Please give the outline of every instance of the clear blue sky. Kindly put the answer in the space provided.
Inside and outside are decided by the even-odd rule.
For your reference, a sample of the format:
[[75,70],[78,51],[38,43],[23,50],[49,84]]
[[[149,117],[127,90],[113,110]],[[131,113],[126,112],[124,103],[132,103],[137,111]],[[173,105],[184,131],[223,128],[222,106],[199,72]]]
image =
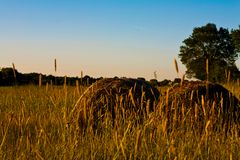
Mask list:
[[[54,58],[56,58],[58,63],[57,75],[80,76],[81,69],[87,75],[98,77],[110,77],[117,76],[154,78],[154,71],[156,71],[159,80],[165,79],[172,79],[177,76],[175,70],[173,63],[174,57],[178,58],[179,48],[183,40],[191,34],[194,27],[202,26],[210,22],[215,23],[217,27],[236,28],[240,25],[240,1],[236,0],[145,0],[38,0],[0,0],[0,67],[10,66],[13,61],[17,69],[21,72],[40,72],[46,74],[54,74]],[[178,61],[182,73],[184,73],[184,67]],[[240,64],[238,60],[238,68]]]

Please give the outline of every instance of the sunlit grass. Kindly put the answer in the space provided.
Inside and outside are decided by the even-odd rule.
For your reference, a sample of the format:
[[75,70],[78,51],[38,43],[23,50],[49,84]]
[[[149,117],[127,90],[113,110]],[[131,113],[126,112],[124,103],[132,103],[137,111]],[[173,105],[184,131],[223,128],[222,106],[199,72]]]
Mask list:
[[[228,134],[222,129],[215,131],[212,126],[212,122],[220,117],[211,116],[198,123],[194,121],[194,112],[190,111],[187,106],[183,106],[180,113],[172,114],[173,123],[169,125],[167,116],[161,106],[151,113],[143,117],[142,123],[135,123],[136,114],[126,114],[129,116],[120,116],[116,118],[115,126],[112,126],[111,118],[105,118],[96,130],[88,126],[84,132],[74,124],[70,122],[70,113],[79,98],[86,88],[77,85],[79,88],[66,86],[54,87],[49,85],[47,89],[45,86],[27,86],[5,87],[0,87],[0,157],[3,159],[240,159],[240,147],[239,124],[232,125]],[[240,86],[234,83],[226,85],[228,89],[234,93],[239,99],[240,95]],[[103,125],[105,129],[100,129]],[[197,124],[203,124],[199,127]],[[120,105],[119,108],[124,107]]]

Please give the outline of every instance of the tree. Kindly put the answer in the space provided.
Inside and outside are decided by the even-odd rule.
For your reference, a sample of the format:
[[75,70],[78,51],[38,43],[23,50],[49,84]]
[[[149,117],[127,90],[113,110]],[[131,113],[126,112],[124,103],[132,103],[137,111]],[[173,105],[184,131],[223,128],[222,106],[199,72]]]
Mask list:
[[187,69],[186,74],[189,79],[193,77],[202,80],[207,80],[206,67],[206,63],[208,59],[208,63],[209,81],[216,82],[222,82],[226,80],[225,71],[231,70],[235,71],[238,70],[235,63],[238,57],[237,50],[235,46],[236,41],[234,41],[231,35],[227,29],[221,27],[221,28],[217,29],[216,24],[208,23],[207,25],[200,27],[194,28],[191,36],[183,41],[183,45],[180,48],[179,59],[180,57],[181,62],[185,65]]
[[239,54],[240,50],[240,25],[239,28],[231,31],[231,35],[233,40],[233,42],[235,46],[236,52],[238,52]]
[[[13,85],[15,81],[14,79],[13,70],[12,68],[2,68],[1,71],[1,85]],[[16,73],[19,73],[17,71],[16,69]]]

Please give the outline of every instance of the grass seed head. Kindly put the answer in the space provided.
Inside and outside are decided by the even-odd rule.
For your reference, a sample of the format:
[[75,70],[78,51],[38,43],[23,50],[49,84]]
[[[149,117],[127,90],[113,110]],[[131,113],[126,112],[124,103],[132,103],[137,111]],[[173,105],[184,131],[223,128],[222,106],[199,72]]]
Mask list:
[[174,63],[177,74],[179,75],[179,71],[178,64],[176,58],[174,58]]

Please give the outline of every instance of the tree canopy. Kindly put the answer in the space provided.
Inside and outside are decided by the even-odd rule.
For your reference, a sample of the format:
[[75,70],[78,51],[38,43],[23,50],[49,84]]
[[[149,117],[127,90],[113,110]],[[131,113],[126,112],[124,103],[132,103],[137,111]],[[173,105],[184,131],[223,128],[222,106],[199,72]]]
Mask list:
[[236,52],[240,53],[240,25],[239,28],[231,31],[231,35],[233,40],[233,42],[235,46]]
[[231,33],[226,29],[221,27],[218,29],[215,24],[209,23],[201,27],[197,27],[193,29],[192,35],[183,41],[183,45],[180,48],[179,59],[180,57],[181,62],[185,65],[187,69],[186,74],[189,79],[193,77],[202,80],[207,80],[206,67],[206,61],[208,60],[209,81],[216,82],[222,82],[226,80],[225,71],[231,71],[233,78],[239,75],[239,71],[235,63],[238,57],[238,53],[240,50],[240,42],[239,38],[240,33],[240,29],[232,30]]

